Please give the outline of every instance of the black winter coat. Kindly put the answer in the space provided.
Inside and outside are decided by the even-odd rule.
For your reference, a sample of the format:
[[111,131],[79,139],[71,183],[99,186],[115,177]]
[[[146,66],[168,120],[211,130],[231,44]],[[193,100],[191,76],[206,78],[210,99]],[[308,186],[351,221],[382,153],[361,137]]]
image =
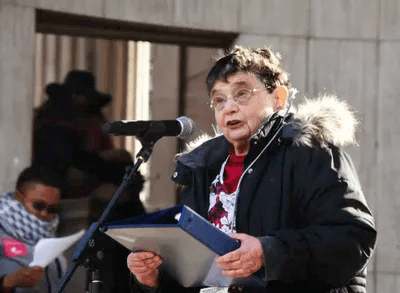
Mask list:
[[[245,175],[240,185],[240,191],[238,196],[236,220],[238,233],[245,233],[259,238],[263,248],[265,265],[262,269],[267,285],[264,292],[274,293],[291,292],[325,293],[330,292],[366,292],[366,266],[375,246],[376,234],[373,218],[362,192],[356,172],[350,158],[340,146],[350,142],[348,138],[334,138],[335,131],[332,126],[339,121],[328,121],[312,124],[292,115],[284,119],[278,115],[261,127],[259,132],[250,140],[250,149],[244,164]],[[222,135],[207,141],[179,158],[173,178],[174,181],[183,186],[182,201],[206,218],[209,205],[209,187],[220,169],[221,165],[228,155],[230,144]],[[168,288],[168,284],[163,283],[160,292],[198,292],[198,289]],[[314,125],[319,127],[315,133]]]

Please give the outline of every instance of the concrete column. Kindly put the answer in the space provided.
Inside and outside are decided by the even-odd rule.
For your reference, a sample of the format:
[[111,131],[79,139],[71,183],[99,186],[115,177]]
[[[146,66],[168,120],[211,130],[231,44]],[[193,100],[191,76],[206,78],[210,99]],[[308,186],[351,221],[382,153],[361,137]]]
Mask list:
[[[178,114],[179,65],[179,47],[172,45],[151,44],[151,49],[149,63],[151,67],[151,84],[150,98],[147,102],[149,106],[149,117],[153,120],[159,120],[176,119]],[[148,211],[152,211],[169,207],[176,204],[176,186],[170,179],[174,169],[173,157],[176,153],[178,139],[173,137],[163,137],[155,144],[152,156],[150,158],[150,164],[141,165],[141,172],[143,167],[147,167],[149,172],[147,176],[142,172],[146,177],[149,188],[149,193],[142,192],[141,197],[145,204]],[[140,119],[138,115],[140,104],[141,96],[137,94],[136,108],[138,121]],[[139,53],[137,56],[138,70],[141,60]],[[142,86],[139,75],[137,80],[138,88]],[[139,147],[136,145],[134,150],[138,151]],[[140,74],[141,70],[136,73]]]
[[60,39],[60,61],[59,59],[60,65],[59,63],[58,81],[63,82],[67,74],[71,69],[73,67],[72,60],[73,62],[73,58],[72,56],[74,52],[73,53],[72,46],[72,37],[68,36],[61,36]]
[[[127,67],[127,41],[115,41],[114,45],[113,60],[112,72],[114,77],[113,90],[112,94],[113,96],[113,110],[112,108],[113,115],[113,119],[116,120],[126,119],[126,95]],[[124,141],[125,141],[123,136],[114,136],[114,145],[117,149],[124,148]]]
[[[127,50],[128,50],[127,55],[127,78],[126,80],[127,84],[126,105],[126,109],[125,116],[127,120],[136,120],[135,112],[136,114],[135,104],[136,92],[135,90],[137,85],[136,80],[136,64],[137,66],[136,57],[136,42],[132,41],[128,41]],[[137,151],[134,147],[135,137],[131,136],[125,136],[125,148],[131,155],[134,159]]]
[[48,34],[44,35],[44,54],[43,58],[44,82],[44,86],[50,83],[56,82],[58,80],[57,75],[58,62],[57,49],[57,36],[55,35]]
[[76,49],[75,54],[76,52],[75,68],[79,70],[87,70],[87,57],[86,59],[87,51],[87,39],[82,37],[78,37],[76,40]]
[[[113,79],[113,75],[108,74],[110,73],[112,62],[112,42],[108,40],[102,39],[98,39],[95,41],[94,58],[94,65],[93,72],[96,77],[96,86],[98,90],[103,92],[110,93],[112,92]],[[103,112],[108,120],[112,120],[112,104],[111,104],[103,108]]]
[[[150,109],[150,62],[151,58],[150,43],[141,41],[137,43],[136,64],[136,84],[137,84],[135,96],[135,112],[136,120],[150,120],[151,116]],[[147,162],[141,165],[140,170],[146,180],[144,184],[143,190],[140,194],[140,198],[147,209],[151,190],[151,184],[148,179],[150,178],[150,168],[154,155],[154,153]],[[142,146],[140,142],[136,139],[134,145],[135,150],[140,150]]]
[[20,171],[31,163],[33,102],[34,92],[35,36],[35,8],[21,7],[1,2],[0,7],[0,110],[0,160],[2,167],[0,170],[0,190],[13,190],[16,178]]
[[44,50],[44,35],[39,33],[40,34],[36,34],[36,38],[35,41],[36,45],[35,64],[35,77],[34,98],[33,107],[35,108],[40,106],[42,103],[44,99],[45,94],[44,91],[44,72],[43,68]]

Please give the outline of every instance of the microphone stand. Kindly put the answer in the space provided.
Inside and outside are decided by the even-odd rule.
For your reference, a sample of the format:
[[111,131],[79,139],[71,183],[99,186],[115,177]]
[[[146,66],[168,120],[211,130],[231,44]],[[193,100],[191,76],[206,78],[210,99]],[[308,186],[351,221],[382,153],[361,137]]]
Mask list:
[[99,247],[98,240],[100,233],[106,232],[106,228],[102,226],[113,210],[118,199],[125,189],[128,184],[132,181],[142,163],[147,161],[152,153],[155,142],[161,138],[165,127],[162,122],[155,122],[150,125],[147,131],[136,136],[143,146],[136,156],[137,160],[133,167],[128,167],[125,174],[122,182],[105,209],[98,221],[92,223],[80,242],[72,257],[72,262],[67,271],[64,275],[57,288],[56,292],[60,293],[64,292],[66,286],[76,270],[81,265],[85,265],[84,266],[92,276],[92,280],[87,289],[91,293],[102,293],[102,284],[101,275],[98,262],[101,261],[103,253]]

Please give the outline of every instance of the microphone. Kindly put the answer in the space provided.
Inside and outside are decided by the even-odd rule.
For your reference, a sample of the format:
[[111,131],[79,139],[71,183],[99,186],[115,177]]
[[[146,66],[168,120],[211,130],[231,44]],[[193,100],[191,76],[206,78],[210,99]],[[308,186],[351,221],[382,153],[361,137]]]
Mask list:
[[178,138],[185,139],[189,137],[194,133],[195,129],[195,125],[193,121],[187,117],[183,116],[173,120],[147,121],[123,120],[116,121],[104,124],[103,129],[104,133],[111,133],[115,135],[136,136],[145,136],[148,131],[153,134],[157,134],[162,136],[177,136]]

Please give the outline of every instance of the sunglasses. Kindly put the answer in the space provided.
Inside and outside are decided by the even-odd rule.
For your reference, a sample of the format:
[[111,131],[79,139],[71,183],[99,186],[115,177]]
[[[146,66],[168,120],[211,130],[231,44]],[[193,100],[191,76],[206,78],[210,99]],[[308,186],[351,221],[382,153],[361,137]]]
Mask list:
[[34,209],[40,212],[46,209],[49,214],[54,214],[59,212],[60,208],[60,206],[58,205],[49,205],[43,201],[37,201],[32,204],[32,205]]

